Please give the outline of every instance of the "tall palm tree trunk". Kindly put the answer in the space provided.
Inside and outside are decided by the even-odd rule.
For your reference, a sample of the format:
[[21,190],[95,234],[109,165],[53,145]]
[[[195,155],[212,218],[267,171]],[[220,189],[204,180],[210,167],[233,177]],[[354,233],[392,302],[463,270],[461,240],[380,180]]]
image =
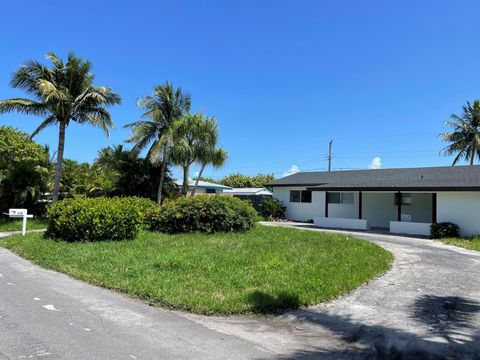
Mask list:
[[206,164],[202,164],[202,165],[197,178],[195,182],[194,186],[191,192],[191,196],[194,196],[200,179],[206,166]]
[[167,150],[166,146],[164,146],[163,153],[161,168],[160,180],[159,185],[157,192],[157,202],[158,206],[161,206],[162,200],[162,192],[165,175],[166,166],[167,160]]
[[60,181],[62,173],[63,161],[64,151],[65,139],[65,135],[66,125],[64,121],[59,121],[59,137],[57,153],[57,158],[54,179],[54,185],[52,199],[52,203],[57,203],[59,196],[59,191]]
[[188,191],[189,170],[189,169],[188,165],[187,167],[183,167],[183,178],[182,191],[182,195],[185,196],[187,195]]

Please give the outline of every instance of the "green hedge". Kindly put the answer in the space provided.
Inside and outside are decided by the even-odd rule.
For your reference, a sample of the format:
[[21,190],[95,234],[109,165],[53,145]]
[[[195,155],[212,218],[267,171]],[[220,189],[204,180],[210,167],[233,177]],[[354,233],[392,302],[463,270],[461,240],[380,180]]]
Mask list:
[[433,223],[430,228],[431,228],[431,238],[435,239],[448,238],[459,237],[459,226],[453,223],[449,222],[443,222],[441,223]]
[[48,210],[49,218],[47,232],[49,236],[71,242],[78,241],[132,240],[136,237],[147,212],[153,209],[149,203],[143,199],[137,198],[107,198],[100,197],[96,198],[73,198],[63,200],[51,206]]
[[279,200],[271,196],[265,196],[260,204],[259,211],[262,216],[267,219],[272,220],[279,219],[283,219],[286,210],[286,206]]
[[174,201],[166,201],[161,207],[150,214],[149,219],[151,229],[157,231],[168,233],[182,233],[199,232],[208,233],[221,232],[244,231],[253,228],[257,219],[258,215],[254,209],[249,203],[234,197],[219,195],[207,196],[203,195],[197,196],[189,196],[180,198]]
[[121,199],[127,199],[131,206],[135,206],[142,214],[143,219],[145,220],[147,214],[148,214],[157,209],[158,209],[158,204],[150,199],[141,197],[126,197]]

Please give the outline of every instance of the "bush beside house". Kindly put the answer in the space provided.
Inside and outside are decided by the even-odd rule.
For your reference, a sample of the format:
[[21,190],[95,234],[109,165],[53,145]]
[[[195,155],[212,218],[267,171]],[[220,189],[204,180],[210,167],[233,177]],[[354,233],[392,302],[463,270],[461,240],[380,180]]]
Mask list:
[[262,216],[266,219],[271,220],[279,219],[283,219],[286,210],[286,206],[279,200],[275,198],[270,196],[265,196],[262,200],[259,207],[259,211]]
[[159,208],[149,214],[149,222],[152,230],[167,233],[186,233],[195,232],[208,233],[221,232],[244,231],[253,228],[257,219],[257,213],[249,203],[233,197],[219,195],[209,196],[182,197],[174,201],[167,201]]
[[453,223],[449,222],[443,222],[441,223],[435,223],[431,225],[431,238],[436,239],[448,238],[452,238],[459,237],[459,226]]

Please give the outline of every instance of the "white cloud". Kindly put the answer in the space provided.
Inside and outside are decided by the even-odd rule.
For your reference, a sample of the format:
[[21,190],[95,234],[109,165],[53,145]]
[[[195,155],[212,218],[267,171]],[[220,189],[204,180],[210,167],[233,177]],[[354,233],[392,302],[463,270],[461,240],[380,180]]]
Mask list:
[[291,175],[300,171],[299,167],[297,165],[293,164],[290,168],[290,169],[284,172],[283,175],[284,177],[287,176]]
[[368,167],[370,169],[381,169],[382,163],[382,162],[381,158],[377,156],[372,159]]

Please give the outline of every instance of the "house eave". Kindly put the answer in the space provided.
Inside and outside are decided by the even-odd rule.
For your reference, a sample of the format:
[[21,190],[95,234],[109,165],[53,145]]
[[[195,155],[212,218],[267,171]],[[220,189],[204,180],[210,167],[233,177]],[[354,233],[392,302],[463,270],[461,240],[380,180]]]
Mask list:
[[277,184],[267,183],[269,184],[265,184],[265,187],[303,187],[315,187],[320,185],[322,184],[316,183],[302,183],[296,184],[298,183],[292,184]]
[[409,186],[382,187],[371,187],[367,186],[357,187],[339,187],[317,186],[312,187],[307,187],[308,190],[315,191],[334,191],[338,192],[347,191],[359,191],[378,192],[393,191],[391,192],[406,191],[416,191],[439,192],[463,192],[480,191],[480,186],[472,186],[468,187],[462,186]]

